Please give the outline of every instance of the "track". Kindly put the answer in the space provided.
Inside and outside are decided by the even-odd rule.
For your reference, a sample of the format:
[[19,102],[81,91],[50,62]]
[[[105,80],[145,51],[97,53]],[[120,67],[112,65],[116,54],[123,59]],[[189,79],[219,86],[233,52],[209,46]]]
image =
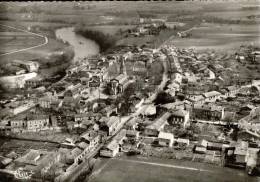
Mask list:
[[49,41],[47,37],[43,35],[35,33],[25,30],[18,28],[17,28],[10,26],[2,24],[0,24],[0,26],[6,27],[9,28],[16,30],[17,30],[28,33],[29,34],[40,37],[44,38],[44,43],[42,43],[38,45],[26,48],[25,48],[18,50],[9,52],[2,54],[0,54],[0,56],[9,55],[11,54],[25,51],[30,50],[32,49],[41,47],[47,44],[48,44]]
[[157,166],[162,167],[173,168],[178,169],[182,169],[195,171],[202,172],[200,171],[205,172],[213,172],[210,170],[205,169],[190,167],[178,165],[167,164],[154,162],[149,162],[137,160],[119,159],[121,158],[112,158],[112,160],[116,160],[128,162],[143,164]]

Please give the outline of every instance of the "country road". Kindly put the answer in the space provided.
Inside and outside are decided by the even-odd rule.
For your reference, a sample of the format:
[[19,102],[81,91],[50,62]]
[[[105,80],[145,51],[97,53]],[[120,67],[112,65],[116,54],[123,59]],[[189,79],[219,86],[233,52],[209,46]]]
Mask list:
[[44,38],[44,43],[42,43],[38,45],[26,48],[25,48],[18,50],[5,53],[1,54],[0,55],[0,56],[9,55],[15,53],[21,52],[29,50],[36,48],[41,47],[49,43],[47,42],[49,41],[47,37],[43,35],[35,33],[25,30],[18,28],[17,28],[10,26],[2,24],[0,24],[0,26],[6,27],[9,28],[16,30],[17,30],[28,33],[29,34]]

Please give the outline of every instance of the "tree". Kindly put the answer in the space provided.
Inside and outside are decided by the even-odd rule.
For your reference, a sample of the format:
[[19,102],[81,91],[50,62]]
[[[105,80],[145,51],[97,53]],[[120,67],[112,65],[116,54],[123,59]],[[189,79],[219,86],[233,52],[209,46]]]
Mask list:
[[175,102],[175,98],[173,97],[169,94],[163,91],[159,92],[156,99],[155,98],[155,103],[156,105],[161,104],[165,104],[173,102]]

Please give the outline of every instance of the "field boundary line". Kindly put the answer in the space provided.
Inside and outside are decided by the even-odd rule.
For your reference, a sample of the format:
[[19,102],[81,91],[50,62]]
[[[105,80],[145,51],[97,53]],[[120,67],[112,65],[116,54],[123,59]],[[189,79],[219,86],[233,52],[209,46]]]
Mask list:
[[11,54],[20,52],[30,50],[36,48],[41,47],[47,44],[48,44],[49,41],[47,37],[43,35],[35,33],[29,31],[14,27],[2,24],[0,24],[0,26],[7,27],[12,29],[17,30],[33,35],[43,38],[44,38],[44,43],[42,43],[38,45],[26,48],[25,48],[18,50],[5,53],[1,54],[0,55],[0,56],[9,55]]
[[166,164],[154,162],[139,161],[135,160],[122,159],[118,159],[114,158],[111,160],[116,160],[129,162],[143,164],[156,166],[165,167],[171,168],[182,169],[190,170],[195,171],[208,172],[212,172],[214,171],[204,169],[189,167],[177,165],[170,164]]

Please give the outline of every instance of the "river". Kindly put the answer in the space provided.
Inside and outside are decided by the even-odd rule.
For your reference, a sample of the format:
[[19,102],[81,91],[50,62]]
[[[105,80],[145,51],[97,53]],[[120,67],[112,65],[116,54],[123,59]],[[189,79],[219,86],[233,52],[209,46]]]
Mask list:
[[95,42],[89,39],[87,39],[80,35],[78,35],[74,32],[74,28],[72,27],[68,27],[70,28],[65,28],[57,29],[55,33],[57,38],[63,40],[64,42],[68,42],[71,46],[73,46],[75,54],[73,61],[74,62],[85,57],[98,54],[100,51],[99,45]]

